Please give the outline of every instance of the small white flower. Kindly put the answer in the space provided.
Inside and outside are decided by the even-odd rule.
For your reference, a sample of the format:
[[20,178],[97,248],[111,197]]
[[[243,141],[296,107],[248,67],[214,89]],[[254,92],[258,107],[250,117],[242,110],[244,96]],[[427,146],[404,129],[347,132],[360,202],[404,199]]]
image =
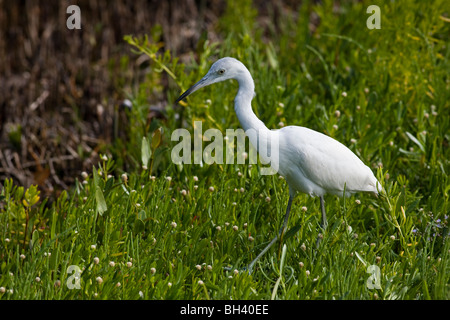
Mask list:
[[199,280],[198,283],[200,285],[204,285],[204,282],[201,280]]
[[180,193],[184,196],[186,196],[187,192],[185,189],[181,190]]
[[304,266],[304,263],[303,262],[299,262],[300,269],[301,268],[305,267]]
[[199,270],[201,270],[201,265],[196,265],[196,269]]
[[36,282],[40,282],[41,281],[40,277],[36,277],[35,280]]
[[115,262],[114,261],[110,261],[109,264],[110,267],[114,267],[115,266]]
[[132,262],[130,261],[128,262],[126,263],[128,264],[126,264],[128,268],[131,268],[132,266]]
[[142,291],[139,291],[139,294],[140,298],[144,298],[144,295]]
[[271,198],[267,196],[265,199],[266,202],[270,202],[271,200]]
[[150,270],[152,274],[155,274],[156,272],[156,270],[153,266]]
[[94,244],[89,247],[93,250],[97,249],[96,248],[96,245]]
[[238,275],[239,273],[240,272],[236,269],[234,269],[233,273],[235,274],[233,275]]
[[170,182],[172,179],[169,175],[168,177],[167,175],[166,180]]
[[216,230],[221,231],[221,226],[216,226]]
[[233,228],[234,231],[238,231],[238,226],[234,225]]
[[303,242],[302,245],[299,247],[304,251],[306,251],[306,246]]
[[212,270],[212,266],[210,265],[208,265],[207,268],[210,272]]
[[87,179],[88,177],[88,176],[87,172],[83,171],[81,174],[81,176],[84,178],[82,179]]
[[26,257],[24,254],[21,254],[20,257],[20,259],[24,260]]
[[172,283],[170,282],[168,282],[168,287],[171,287],[172,285]]
[[337,130],[339,128],[337,124],[334,124],[333,127],[334,130]]
[[99,284],[102,284],[103,280],[101,277],[97,277],[96,280]]
[[250,242],[254,241],[254,238],[251,236],[249,236],[248,239]]
[[123,173],[121,176],[122,180],[126,183],[128,181],[128,177],[126,173]]
[[343,93],[342,91],[342,96],[345,97],[347,97],[347,93],[344,91]]
[[198,177],[196,176],[194,176],[193,179],[196,183],[198,181]]
[[99,258],[98,257],[94,257],[94,259],[93,259],[95,264],[99,264]]
[[104,154],[101,158],[103,161],[107,161],[108,159],[109,158],[105,155]]
[[177,227],[177,223],[173,221],[171,224],[172,227],[175,228]]
[[304,206],[300,209],[305,212],[307,211],[307,207],[305,206]]
[[241,187],[240,190],[241,193],[244,193],[245,191],[245,189]]
[[355,203],[359,205],[360,203],[361,205],[361,202],[358,198],[357,200],[356,198]]
[[340,117],[341,114],[339,110],[336,110],[335,112],[335,116],[338,117]]
[[395,240],[395,235],[391,235],[390,238],[391,240]]
[[6,291],[7,290],[3,287],[0,287],[0,293],[5,293]]
[[310,271],[308,270],[305,271],[307,277],[308,276],[310,275]]
[[210,187],[209,188],[208,190],[211,192],[214,192],[214,187],[212,186]]

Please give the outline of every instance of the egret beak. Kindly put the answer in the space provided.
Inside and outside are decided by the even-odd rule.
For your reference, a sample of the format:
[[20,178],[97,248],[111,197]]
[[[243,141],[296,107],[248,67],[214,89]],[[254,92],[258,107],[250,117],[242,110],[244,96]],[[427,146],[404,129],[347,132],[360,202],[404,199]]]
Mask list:
[[176,103],[177,103],[192,93],[205,86],[209,84],[207,82],[208,78],[209,77],[205,76],[199,81],[183,93],[176,101]]

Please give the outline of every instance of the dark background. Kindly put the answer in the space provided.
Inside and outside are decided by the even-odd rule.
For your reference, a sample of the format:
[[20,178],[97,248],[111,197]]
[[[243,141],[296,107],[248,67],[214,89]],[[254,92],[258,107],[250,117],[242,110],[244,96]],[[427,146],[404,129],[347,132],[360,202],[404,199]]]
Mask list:
[[[148,60],[132,53],[130,47],[123,39],[124,35],[138,36],[149,33],[156,24],[162,27],[163,50],[169,50],[183,62],[189,61],[200,37],[219,42],[224,35],[215,32],[219,18],[227,7],[227,1],[196,1],[192,0],[174,1],[89,0],[83,1],[12,1],[0,0],[0,185],[7,178],[13,178],[17,184],[27,187],[31,184],[37,184],[46,195],[57,195],[61,190],[69,188],[82,171],[89,171],[98,163],[99,150],[113,139],[113,114],[131,89],[139,83],[148,69]],[[253,1],[258,13],[258,22],[262,25],[269,19],[281,20],[284,14],[294,14],[299,3],[295,1]],[[66,13],[68,5],[79,5],[81,12],[81,30],[69,30],[65,25],[70,14]],[[121,60],[125,56],[129,57],[127,70],[120,67]]]

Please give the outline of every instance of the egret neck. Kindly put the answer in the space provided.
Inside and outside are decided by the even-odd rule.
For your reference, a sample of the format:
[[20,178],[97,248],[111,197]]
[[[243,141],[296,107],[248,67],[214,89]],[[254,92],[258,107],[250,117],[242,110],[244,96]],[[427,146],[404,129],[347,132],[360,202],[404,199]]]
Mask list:
[[234,100],[235,104],[234,108],[237,116],[242,127],[248,136],[251,143],[260,154],[260,158],[265,158],[263,153],[261,155],[261,147],[267,146],[271,136],[273,134],[255,114],[252,109],[251,101],[255,95],[254,91],[255,87],[254,82],[250,73],[246,67],[242,64],[237,75],[233,78],[238,81],[239,87],[238,92]]

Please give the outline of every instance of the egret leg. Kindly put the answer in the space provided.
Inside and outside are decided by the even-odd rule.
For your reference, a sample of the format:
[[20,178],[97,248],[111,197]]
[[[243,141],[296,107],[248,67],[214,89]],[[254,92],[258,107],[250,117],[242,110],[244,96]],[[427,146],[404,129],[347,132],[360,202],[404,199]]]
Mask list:
[[322,229],[325,230],[326,230],[328,224],[327,222],[326,213],[325,209],[324,200],[323,196],[320,196],[320,200],[322,215]]
[[284,233],[287,227],[288,220],[293,199],[293,195],[290,195],[288,202],[286,213],[285,215],[283,224],[275,238],[271,240],[271,241],[261,252],[248,266],[247,270],[248,270],[250,274],[251,274],[254,264],[264,255],[277,240],[278,238],[282,238],[282,236]]
[[[321,227],[323,231],[324,232],[327,228],[328,223],[327,222],[326,213],[325,209],[324,200],[323,196],[320,196],[320,203],[322,215],[322,222]],[[319,235],[316,241],[316,244],[318,247],[321,239]]]

